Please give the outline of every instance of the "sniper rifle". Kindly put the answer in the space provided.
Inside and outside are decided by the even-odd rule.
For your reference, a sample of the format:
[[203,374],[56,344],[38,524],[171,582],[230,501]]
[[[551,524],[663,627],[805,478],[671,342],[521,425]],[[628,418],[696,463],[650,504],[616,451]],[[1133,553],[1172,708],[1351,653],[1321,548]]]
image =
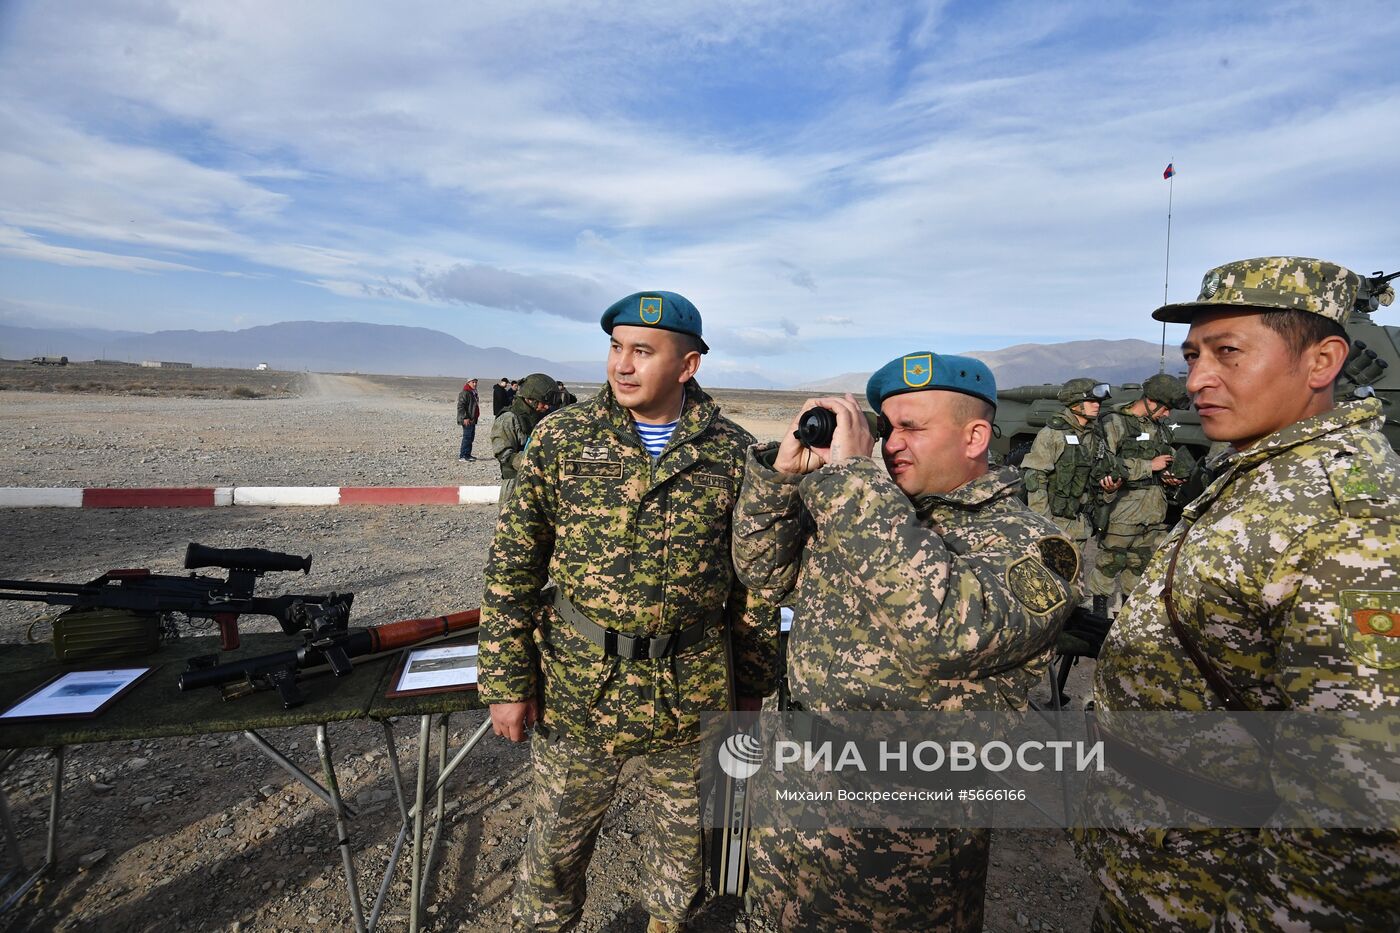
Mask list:
[[229,650],[239,647],[238,617],[245,614],[270,616],[278,620],[285,632],[295,635],[306,620],[292,609],[297,606],[329,605],[344,601],[347,611],[351,596],[313,595],[253,596],[258,579],[266,572],[297,571],[308,573],[313,559],[259,548],[218,549],[190,542],[185,553],[184,568],[192,570],[207,567],[227,569],[227,577],[155,574],[144,568],[110,570],[86,584],[51,583],[0,579],[0,600],[31,601],[70,607],[55,624],[55,642],[61,660],[89,660],[118,656],[118,645],[102,643],[101,632],[95,633],[88,649],[63,655],[61,621],[85,613],[111,609],[152,621],[153,643],[147,649],[157,648],[161,635],[175,631],[167,624],[170,612],[213,619],[219,626],[222,649]]

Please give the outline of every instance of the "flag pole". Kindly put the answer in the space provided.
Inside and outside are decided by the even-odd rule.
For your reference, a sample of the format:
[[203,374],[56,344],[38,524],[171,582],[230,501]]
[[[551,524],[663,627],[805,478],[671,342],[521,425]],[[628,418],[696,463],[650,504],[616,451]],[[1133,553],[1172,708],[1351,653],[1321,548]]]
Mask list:
[[[1172,198],[1174,186],[1174,158],[1169,163],[1169,197],[1167,219],[1166,252],[1164,278],[1164,293],[1163,304],[1168,304],[1168,293],[1170,262],[1170,245],[1172,210]],[[1163,320],[1160,349],[1159,368],[1159,373],[1165,373],[1165,356],[1166,322]]]

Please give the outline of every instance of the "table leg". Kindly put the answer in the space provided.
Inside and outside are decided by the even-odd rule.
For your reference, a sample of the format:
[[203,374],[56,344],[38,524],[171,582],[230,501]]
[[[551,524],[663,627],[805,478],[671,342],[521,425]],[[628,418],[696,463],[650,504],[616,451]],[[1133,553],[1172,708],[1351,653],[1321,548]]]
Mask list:
[[[437,792],[468,754],[479,742],[491,728],[491,721],[488,715],[477,730],[461,749],[457,753],[444,771],[439,774],[432,790]],[[418,808],[416,804],[409,812],[409,816],[416,815]]]
[[[24,872],[26,868],[22,850],[18,841],[18,836],[6,795],[0,790],[0,821],[3,821],[3,826],[7,848],[15,861],[16,866],[0,883],[5,885],[15,874]],[[21,754],[22,749],[10,749],[0,759],[0,775],[2,775]]]
[[[429,882],[431,878],[437,849],[441,836],[445,806],[445,786],[443,780],[435,779],[436,795],[436,807],[431,839],[427,847],[427,854],[424,865],[421,888],[422,897],[426,901]],[[439,750],[437,774],[440,778],[447,765],[449,722],[450,713],[444,713],[439,720]]]
[[280,766],[332,809],[337,812],[343,811],[346,816],[352,817],[356,815],[353,809],[342,802],[338,804],[329,792],[318,782],[269,743],[254,730],[245,730],[243,734],[266,756]]
[[[0,906],[0,914],[3,914],[18,903],[33,887],[37,882],[56,866],[58,855],[58,826],[61,808],[61,795],[65,757],[65,746],[57,746],[52,749],[53,763],[53,771],[45,861]],[[4,759],[3,766],[8,767],[17,757],[17,752]],[[8,808],[6,805],[8,830]]]
[[429,751],[431,715],[422,715],[420,725],[418,767],[416,778],[416,786],[412,840],[409,933],[418,933],[420,921],[422,876],[423,805],[426,798],[426,774]]
[[346,878],[347,887],[356,931],[362,933],[366,930],[362,904],[359,896],[356,873],[353,862],[353,852],[343,803],[340,795],[329,743],[327,726],[323,723],[317,726],[317,748],[321,759],[327,787],[332,797],[338,846],[341,852]]
[[386,719],[380,721],[384,731],[396,797],[402,817],[401,826],[382,878],[368,923],[368,930],[374,931],[397,866],[410,826],[408,810],[403,793],[401,771],[397,757],[396,744],[391,722]]

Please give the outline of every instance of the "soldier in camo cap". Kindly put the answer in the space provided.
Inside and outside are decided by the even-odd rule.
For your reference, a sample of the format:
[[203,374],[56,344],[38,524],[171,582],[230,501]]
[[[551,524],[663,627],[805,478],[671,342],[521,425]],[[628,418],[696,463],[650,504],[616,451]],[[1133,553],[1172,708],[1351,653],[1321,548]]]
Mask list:
[[[1043,674],[1062,623],[1077,600],[1077,551],[1053,524],[1022,505],[1016,470],[989,471],[986,454],[997,395],[991,372],[978,360],[923,351],[898,357],[872,375],[865,396],[883,419],[882,466],[871,456],[875,441],[853,397],[811,399],[799,411],[818,405],[835,413],[837,425],[829,448],[805,449],[793,438],[751,450],[735,517],[734,554],[740,578],[764,598],[793,605],[795,616],[788,646],[788,680],[792,708],[811,710],[993,710],[1025,707],[1028,688]],[[977,930],[981,925],[990,831],[981,829],[933,830],[833,827],[821,832],[778,826],[752,829],[751,860],[754,900],[769,905],[782,930]]]
[[707,348],[698,311],[681,295],[657,290],[627,296],[604,312],[602,326],[611,335],[607,384],[596,397],[553,413],[533,430],[512,496],[501,513],[486,572],[480,639],[480,690],[498,734],[519,742],[532,723],[533,811],[513,904],[515,928],[548,931],[571,929],[583,910],[585,872],[624,763],[642,758],[653,812],[639,897],[651,916],[650,931],[678,931],[703,893],[700,792],[712,772],[702,758],[701,714],[741,706],[754,710],[776,684],[777,606],[752,595],[735,577],[730,556],[730,517],[751,435],[726,418],[693,377]]
[[[1126,603],[1101,652],[1093,693],[1111,767],[1090,779],[1083,824],[1123,827],[1121,803],[1132,794],[1162,812],[1185,812],[1171,827],[1201,823],[1211,800],[1253,800],[1269,812],[1268,829],[1098,829],[1077,831],[1077,851],[1104,889],[1094,923],[1097,930],[1394,930],[1400,923],[1400,831],[1380,821],[1373,830],[1301,829],[1297,814],[1307,806],[1289,769],[1309,771],[1310,741],[1289,718],[1255,752],[1259,765],[1231,773],[1232,788],[1199,787],[1152,765],[1122,717],[1149,710],[1282,710],[1315,713],[1400,709],[1400,461],[1379,432],[1384,412],[1375,398],[1335,405],[1332,386],[1349,352],[1343,325],[1352,311],[1360,279],[1334,263],[1296,257],[1270,257],[1230,263],[1207,272],[1197,301],[1163,306],[1154,318],[1191,325],[1181,349],[1190,371],[1186,383],[1209,439],[1230,443],[1216,480],[1186,510]],[[1378,776],[1394,769],[1393,748],[1372,732],[1352,734],[1345,767],[1328,769],[1328,791],[1361,800],[1376,800]]]
[[1111,493],[1120,473],[1098,430],[1097,421],[1101,405],[1111,398],[1108,385],[1091,378],[1069,379],[1057,396],[1066,409],[1053,416],[1039,432],[1021,464],[1029,506],[1035,511],[1053,520],[1081,551],[1095,532],[1094,512],[1104,494]]
[[1183,485],[1193,469],[1194,459],[1186,449],[1173,450],[1171,427],[1166,423],[1173,409],[1185,409],[1191,404],[1183,383],[1173,376],[1159,372],[1144,381],[1140,398],[1100,414],[1099,429],[1108,451],[1112,453],[1124,475],[1111,486],[1116,495],[1107,505],[1108,521],[1099,536],[1095,560],[1086,580],[1097,613],[1106,614],[1120,582],[1123,596],[1131,592],[1167,531],[1168,493]]

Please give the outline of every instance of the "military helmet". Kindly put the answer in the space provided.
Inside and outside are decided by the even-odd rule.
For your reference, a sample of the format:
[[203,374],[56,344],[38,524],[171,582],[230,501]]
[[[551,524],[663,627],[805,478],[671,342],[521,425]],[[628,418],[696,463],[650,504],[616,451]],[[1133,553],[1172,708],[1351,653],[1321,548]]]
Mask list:
[[1103,402],[1111,398],[1108,385],[1087,377],[1079,377],[1067,381],[1060,390],[1056,398],[1063,404],[1069,407],[1082,402]]
[[1158,373],[1145,380],[1142,387],[1143,397],[1175,409],[1186,409],[1190,403],[1189,395],[1180,379],[1169,374]]
[[556,382],[554,378],[542,373],[534,373],[524,378],[520,383],[517,395],[523,399],[543,402],[548,401],[550,396],[556,389]]

